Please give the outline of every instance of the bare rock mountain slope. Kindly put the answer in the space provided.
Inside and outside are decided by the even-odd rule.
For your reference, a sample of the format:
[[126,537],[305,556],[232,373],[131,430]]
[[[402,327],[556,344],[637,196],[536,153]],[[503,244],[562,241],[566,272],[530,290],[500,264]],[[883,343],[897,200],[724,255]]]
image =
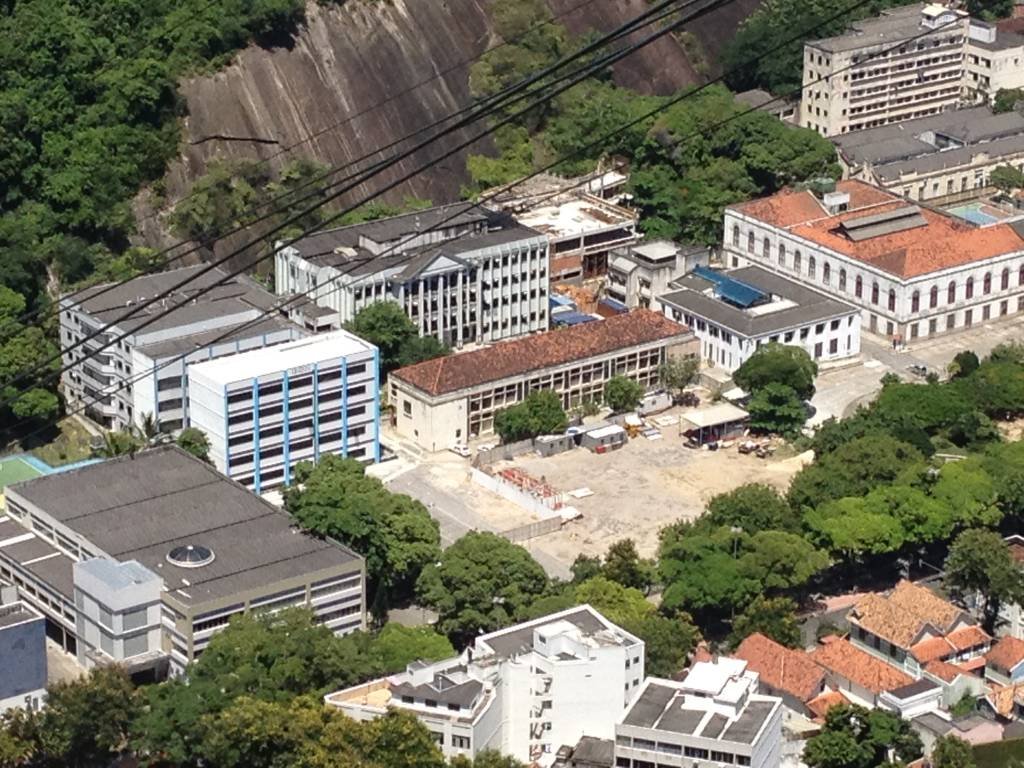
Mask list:
[[[187,105],[182,156],[170,166],[165,182],[167,202],[181,199],[214,158],[270,158],[276,168],[302,155],[334,167],[351,162],[375,147],[386,145],[470,104],[468,72],[472,62],[494,43],[489,24],[490,0],[353,0],[323,4],[310,1],[303,27],[289,48],[265,49],[251,45],[220,72],[183,82],[181,91]],[[623,61],[614,73],[620,84],[653,93],[668,93],[699,80],[677,41],[667,37]],[[608,31],[643,12],[647,0],[596,0],[570,13],[581,0],[547,0],[552,10],[574,34],[590,29]],[[439,201],[455,198],[465,177],[465,150],[384,196],[393,203],[411,195]],[[736,25],[731,4],[704,21],[701,34],[728,39]],[[168,242],[157,217],[147,214],[145,195],[138,199],[143,241],[158,246]],[[420,163],[409,160],[373,179],[374,190],[415,169]],[[418,161],[430,160],[473,134],[465,129],[449,136]],[[351,202],[373,190],[364,184],[347,197]],[[233,141],[210,137],[254,138],[276,143]],[[467,151],[484,152],[489,146],[481,141]],[[758,0],[737,0],[736,4],[750,6]],[[724,21],[715,27],[716,14]]]

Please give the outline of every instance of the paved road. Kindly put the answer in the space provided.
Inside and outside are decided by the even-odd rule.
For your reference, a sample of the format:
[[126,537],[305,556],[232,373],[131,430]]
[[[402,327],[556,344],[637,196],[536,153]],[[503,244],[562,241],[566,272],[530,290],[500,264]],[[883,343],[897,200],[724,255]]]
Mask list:
[[[471,509],[457,496],[438,487],[430,481],[428,470],[422,467],[415,467],[388,480],[387,484],[390,490],[408,495],[419,500],[428,507],[432,517],[438,521],[443,546],[447,546],[471,530],[495,532],[500,532]],[[551,556],[539,548],[536,542],[527,542],[523,544],[552,578],[568,579],[570,575],[569,565]]]

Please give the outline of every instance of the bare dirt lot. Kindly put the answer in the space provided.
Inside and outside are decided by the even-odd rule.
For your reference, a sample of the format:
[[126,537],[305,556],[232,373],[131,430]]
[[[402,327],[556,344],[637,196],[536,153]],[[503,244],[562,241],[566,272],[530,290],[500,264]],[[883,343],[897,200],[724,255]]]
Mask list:
[[[570,564],[578,554],[603,554],[611,543],[626,536],[634,539],[642,556],[654,555],[661,528],[682,518],[693,519],[702,513],[709,498],[748,482],[764,482],[783,490],[805,461],[802,457],[759,459],[750,455],[740,455],[735,447],[712,452],[685,448],[675,426],[664,428],[662,440],[635,437],[619,450],[600,455],[581,448],[546,458],[531,454],[495,464],[495,468],[516,467],[564,492],[587,487],[594,494],[583,498],[566,498],[566,504],[576,507],[583,516],[564,525],[560,531],[532,540],[528,547],[540,549],[563,563]],[[427,463],[429,483],[457,495],[467,513],[494,530],[502,531],[537,520],[532,514],[471,482],[467,462],[443,458]]]

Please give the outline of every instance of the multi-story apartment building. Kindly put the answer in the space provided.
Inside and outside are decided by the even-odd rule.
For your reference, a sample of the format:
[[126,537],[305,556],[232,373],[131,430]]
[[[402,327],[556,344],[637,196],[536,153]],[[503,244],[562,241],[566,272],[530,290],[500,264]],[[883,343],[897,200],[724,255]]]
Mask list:
[[[316,299],[312,305],[304,299],[293,304],[292,316],[310,328],[340,327],[364,307],[383,300],[397,302],[425,336],[433,336],[451,346],[490,342],[548,329],[548,242],[546,236],[520,225],[506,215],[489,211],[470,203],[460,203],[312,234],[281,249],[275,256],[276,292],[281,295],[302,295]],[[330,323],[322,310],[328,309],[333,319]]]
[[686,767],[712,765],[735,765],[756,768],[777,768],[782,760],[782,699],[757,693],[758,677],[743,660],[725,657],[714,660],[694,663],[680,682],[652,677],[646,680],[638,695],[615,726],[615,765],[620,768]]
[[335,454],[373,463],[380,458],[378,349],[346,331],[335,331],[189,367],[189,406],[191,425],[205,432],[210,442],[210,457],[217,469],[258,493],[290,482],[294,466],[301,461],[318,461],[323,454]]
[[724,272],[701,267],[675,282],[671,291],[657,297],[657,303],[665,315],[690,327],[700,342],[702,359],[712,366],[719,366],[730,372],[735,371],[763,344],[775,342],[803,347],[815,361],[828,362],[854,357],[860,352],[860,311],[854,306],[759,267],[750,266]]
[[972,19],[969,26],[964,62],[965,66],[963,88],[964,100],[974,102],[991,102],[1000,90],[1024,87],[1024,37],[1013,31],[1000,29],[999,26]]
[[916,4],[888,9],[878,17],[853,23],[846,34],[805,43],[804,51],[802,96],[799,124],[830,136],[896,123],[940,113],[957,105],[992,101],[999,90],[1024,87],[1024,36],[968,17],[965,12],[934,3]]
[[137,672],[151,671],[163,664],[180,671],[203,651],[211,637],[239,613],[299,606],[311,608],[319,621],[340,635],[365,627],[364,564],[362,558],[339,544],[297,532],[288,515],[176,446],[164,446],[16,484],[5,488],[6,516],[0,518],[0,577],[18,587],[21,598],[46,616],[53,636],[88,665],[120,662]]
[[702,246],[682,246],[666,240],[653,240],[610,250],[608,264],[608,277],[605,287],[605,295],[629,308],[643,307],[651,308],[654,298],[669,290],[670,282],[699,266],[707,266],[710,257],[709,248]]
[[800,125],[829,136],[933,114],[954,106],[961,97],[964,69],[964,54],[969,22],[967,14],[936,4],[917,4],[886,10],[880,17],[855,22],[848,33],[835,37],[807,42],[804,48],[803,84]]
[[584,734],[610,740],[616,720],[639,690],[644,677],[644,642],[616,626],[586,604],[478,637],[461,656],[434,663],[415,662],[403,673],[326,695],[325,702],[357,720],[373,719],[393,708],[413,714],[429,729],[446,757],[473,756],[489,748],[527,762],[550,766],[562,744],[575,744]]
[[[202,266],[192,266],[140,277],[120,286],[100,285],[61,299],[60,332],[63,365],[70,368],[62,375],[62,387],[70,404],[82,404],[85,414],[105,428],[118,430],[141,424],[147,415],[155,419],[165,431],[176,431],[187,425],[187,367],[193,363],[306,336],[305,330],[274,314],[260,319],[273,304],[274,296],[243,276],[227,279],[227,273],[217,269],[196,277]],[[137,309],[131,318],[119,320],[134,307],[186,281],[191,281],[154,305]],[[72,345],[109,324],[110,328],[73,350]],[[196,298],[196,292],[224,279],[225,283]],[[142,329],[141,325],[164,312],[168,313]],[[125,339],[107,347],[110,342],[126,333]]]
[[942,112],[936,115],[844,134],[833,137],[845,177],[866,181],[909,199],[941,205],[977,198],[995,191],[990,182],[991,171],[1000,166],[1010,166],[1024,171],[1024,114],[1014,111],[994,115],[987,105]]
[[930,337],[1024,312],[1024,222],[976,226],[952,215],[910,204],[893,194],[859,181],[842,181],[835,191],[819,196],[808,190],[787,189],[771,196],[725,208],[723,256],[732,267],[754,264],[859,307],[867,331],[912,343],[915,339]]
[[568,409],[589,401],[602,401],[605,382],[614,375],[624,375],[651,389],[657,384],[660,365],[670,357],[696,356],[698,349],[697,340],[687,328],[651,310],[640,309],[599,321],[595,321],[419,363],[396,370],[389,376],[390,401],[395,407],[397,432],[427,451],[438,451],[494,431],[494,415],[500,410],[521,402],[534,390],[554,390]]

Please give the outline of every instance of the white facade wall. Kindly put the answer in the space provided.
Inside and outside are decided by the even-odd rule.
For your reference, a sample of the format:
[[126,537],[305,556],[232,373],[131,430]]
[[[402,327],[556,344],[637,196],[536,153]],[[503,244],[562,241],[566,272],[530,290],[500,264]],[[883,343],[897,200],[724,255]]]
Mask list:
[[[445,450],[468,437],[477,437],[494,433],[494,416],[499,411],[523,401],[531,391],[550,389],[560,395],[566,410],[587,401],[601,401],[605,382],[614,375],[625,375],[650,390],[658,383],[658,368],[669,357],[687,357],[698,353],[697,341],[690,336],[667,339],[573,361],[569,363],[434,397],[394,376],[389,378],[390,400],[395,409],[397,433],[429,451]],[[681,335],[687,330],[680,328]]]
[[979,44],[972,39],[968,39],[964,59],[964,96],[992,102],[1000,89],[1016,89],[1024,86],[1024,45],[1005,48],[993,48]]
[[[723,255],[730,267],[754,264],[809,285],[861,308],[861,325],[867,332],[886,337],[901,336],[907,343],[988,322],[1024,311],[1024,250],[977,262],[904,279],[742,214],[733,208],[725,211],[725,240]],[[785,265],[779,263],[779,245],[785,248]],[[985,291],[985,274],[990,276],[989,291]],[[973,281],[972,296],[968,298],[968,281]],[[1006,288],[1002,288],[1004,269],[1007,277]],[[933,287],[936,292],[935,307],[931,299]],[[747,246],[752,235],[754,244],[753,250]],[[873,290],[877,284],[877,302]],[[953,301],[949,302],[951,284]]]
[[506,723],[502,751],[526,763],[545,759],[544,755],[552,755],[562,744],[576,744],[584,734],[605,739],[613,739],[615,723],[638,690],[644,679],[644,648],[642,642],[628,646],[616,645],[591,649],[589,659],[565,660],[534,652],[503,662],[501,668],[503,717]]
[[856,313],[754,336],[746,336],[688,310],[660,300],[659,304],[665,316],[689,326],[699,341],[701,358],[708,364],[732,372],[739,368],[762,344],[779,343],[801,347],[817,362],[830,362],[856,356],[860,353],[860,315]]
[[416,275],[407,279],[400,276],[407,262],[388,267],[383,256],[380,272],[352,277],[330,266],[320,266],[304,259],[295,248],[284,248],[275,256],[275,286],[278,294],[308,294],[319,305],[338,313],[338,325],[349,322],[361,308],[380,301],[395,301],[418,327],[421,336],[434,336],[444,343],[457,347],[473,342],[490,342],[548,329],[548,240],[538,235],[510,243],[457,252],[453,259],[442,255]]
[[[321,455],[332,453],[368,462],[380,460],[378,365],[377,350],[357,339],[359,351],[323,357],[331,349],[343,350],[340,341],[337,347],[322,343],[313,344],[302,363],[289,369],[252,376],[245,373],[247,357],[241,358],[237,374],[219,367],[212,371],[206,366],[196,365],[189,367],[190,424],[206,433],[211,444],[210,457],[218,470],[258,492],[290,482],[295,465],[303,461],[317,462]],[[342,331],[330,336],[355,339]]]
[[[150,580],[115,589],[90,572],[88,562],[73,565],[75,590],[77,650],[79,662],[91,667],[95,659],[88,651],[99,651],[111,660],[122,661],[161,650],[161,599],[162,581],[149,571]],[[111,562],[111,566],[123,568],[123,564]],[[141,572],[147,570],[135,564]]]
[[937,113],[956,104],[961,96],[967,21],[966,17],[959,22],[915,40],[900,49],[895,38],[880,44],[867,34],[865,46],[855,49],[835,51],[809,43],[804,47],[803,80],[799,125],[813,129],[826,136],[897,122]]
[[116,326],[74,350],[68,348],[104,325],[69,300],[60,313],[60,338],[63,367],[81,363],[62,375],[62,386],[70,402],[84,406],[86,415],[113,431],[141,425],[147,415],[154,417],[166,431],[175,432],[188,425],[187,402],[187,377],[183,369],[193,362],[203,361],[300,338],[305,333],[298,327],[255,333],[248,337],[207,346],[179,359],[181,352],[153,358],[145,352],[146,345],[171,340],[257,320],[260,312],[256,309],[228,314],[201,322],[168,327],[153,331],[147,328],[104,349],[105,345],[125,332]]

